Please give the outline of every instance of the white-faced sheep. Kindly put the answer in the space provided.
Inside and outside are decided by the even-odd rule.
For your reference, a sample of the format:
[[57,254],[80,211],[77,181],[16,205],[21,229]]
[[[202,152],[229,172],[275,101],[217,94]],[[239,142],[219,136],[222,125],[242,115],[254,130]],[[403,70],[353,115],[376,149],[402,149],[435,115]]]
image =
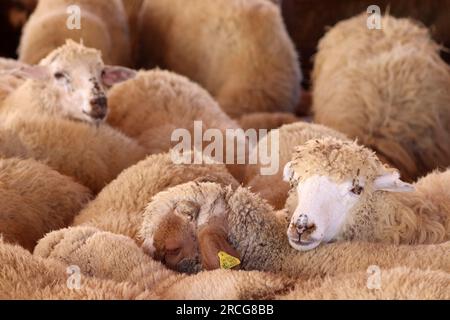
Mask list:
[[215,269],[221,267],[218,253],[222,251],[240,259],[242,269],[247,270],[255,270],[277,272],[292,276],[317,276],[330,275],[348,272],[365,271],[370,265],[377,265],[381,268],[388,268],[403,266],[449,271],[450,267],[448,253],[450,242],[437,245],[399,246],[373,243],[353,242],[323,246],[308,252],[299,252],[290,246],[286,232],[288,221],[276,215],[271,207],[259,197],[243,187],[236,190],[213,183],[195,183],[191,182],[171,188],[156,195],[146,208],[140,234],[143,240],[143,248],[148,254],[162,261],[170,268],[186,272],[195,272],[202,269]]
[[[260,140],[257,147],[254,151],[259,152],[267,148],[267,154],[271,160],[271,164],[263,163],[266,159],[258,158],[258,163],[254,165],[250,164],[246,166],[245,177],[244,182],[253,192],[258,194],[269,202],[276,209],[280,209],[284,208],[290,188],[289,184],[283,181],[283,168],[291,159],[292,153],[295,149],[295,147],[304,143],[311,139],[319,138],[329,136],[345,139],[344,135],[332,129],[320,125],[303,122],[298,122],[291,124],[282,126],[279,130],[274,130]],[[277,163],[278,170],[271,174],[263,174],[262,168],[269,168]]]
[[412,181],[436,168],[444,168],[450,165],[450,67],[440,58],[438,45],[431,40],[428,30],[406,19],[397,19],[387,16],[383,17],[383,28],[379,30],[368,30],[365,16],[359,16],[336,25],[321,41],[316,59],[313,81],[313,110],[316,122],[328,126],[359,140],[363,144],[373,149],[393,166],[399,169],[405,179]]
[[159,66],[187,76],[207,89],[227,114],[234,118],[250,112],[293,111],[299,100],[301,77],[297,54],[285,28],[279,8],[266,0],[214,0],[208,1],[194,0],[187,3],[182,0],[147,0],[143,5],[140,20],[141,63],[148,66]]
[[71,223],[73,218],[91,198],[91,193],[87,188],[60,174],[46,166],[33,160],[10,159],[0,159],[0,234],[6,242],[19,244],[28,250],[32,251],[37,241],[47,233],[67,226]]
[[222,184],[237,187],[237,183],[229,173],[224,165],[182,165],[174,163],[169,154],[153,155],[122,172],[116,179],[103,189],[98,196],[74,219],[74,225],[89,225],[105,231],[126,235],[138,241],[137,234],[140,228],[142,220],[142,213],[153,196],[166,189],[190,181],[215,181]]
[[31,113],[45,113],[87,122],[98,122],[104,120],[108,111],[107,106],[106,89],[118,82],[125,80],[135,75],[134,71],[121,67],[105,66],[98,50],[88,48],[69,40],[66,44],[54,50],[36,66],[21,64],[10,71],[9,75],[29,78],[23,84],[9,95],[2,104],[1,112],[19,112],[24,115]]
[[133,71],[119,67],[108,67],[103,64],[100,52],[94,49],[90,49],[69,40],[65,45],[55,50],[37,66],[21,66],[15,69],[12,74],[31,77],[5,99],[0,110],[2,114],[1,122],[4,129],[14,134],[24,147],[27,156],[44,162],[61,173],[73,177],[96,193],[118,175],[121,171],[145,157],[145,151],[133,140],[106,125],[99,124],[107,115],[107,102],[105,88],[134,75]]
[[[217,145],[216,155],[222,154],[223,158],[218,161],[225,162],[233,151],[233,161],[228,166],[233,175],[240,180],[242,178],[245,167],[237,162],[238,153],[233,150],[236,143],[244,147],[244,152],[248,152],[246,148],[246,142],[243,136],[237,138],[230,144],[226,139],[228,129],[235,133],[240,127],[223,112],[215,101],[206,90],[186,78],[167,71],[153,70],[139,73],[136,77],[113,87],[108,94],[110,112],[107,121],[110,125],[121,130],[129,136],[136,139],[146,150],[150,154],[167,152],[177,144],[185,145],[192,150],[200,144],[202,151],[207,149],[208,141],[213,142],[212,136],[206,139],[207,133],[217,133],[223,141],[214,141]],[[181,137],[177,132],[182,133]]]
[[437,243],[450,240],[450,170],[440,173],[432,173],[418,181],[414,186],[401,181],[397,171],[384,166],[372,151],[353,142],[330,138],[311,140],[297,148],[293,155],[292,160],[285,168],[285,177],[294,187],[289,202],[292,206],[289,211],[293,212],[288,232],[289,240],[292,246],[300,250],[309,250],[320,244],[336,240],[353,240],[403,244],[418,244]]
[[95,48],[101,51],[106,64],[129,66],[131,62],[131,43],[126,13],[121,0],[41,0],[35,10],[24,27],[19,49],[19,60],[31,64],[36,64],[55,49],[62,45],[69,39],[76,41],[82,41],[86,46]]

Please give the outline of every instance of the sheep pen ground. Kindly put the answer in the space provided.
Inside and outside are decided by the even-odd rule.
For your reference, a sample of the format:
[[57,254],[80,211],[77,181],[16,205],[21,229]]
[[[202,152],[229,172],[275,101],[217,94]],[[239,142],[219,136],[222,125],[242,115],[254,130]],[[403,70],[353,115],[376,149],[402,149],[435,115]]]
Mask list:
[[450,0],[398,0],[388,7],[388,1],[378,0],[378,7],[366,0],[337,1],[271,0],[1,0],[0,5],[0,275],[0,299],[75,300],[190,300],[194,299],[235,300],[372,299],[450,299],[450,54]]

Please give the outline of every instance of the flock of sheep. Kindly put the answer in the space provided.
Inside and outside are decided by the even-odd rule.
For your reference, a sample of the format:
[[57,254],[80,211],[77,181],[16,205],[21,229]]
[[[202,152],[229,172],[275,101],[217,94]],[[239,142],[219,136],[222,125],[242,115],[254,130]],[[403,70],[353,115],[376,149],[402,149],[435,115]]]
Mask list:
[[[261,0],[41,0],[23,31],[18,60],[0,59],[0,298],[17,299],[317,299],[321,298],[450,299],[450,67],[439,57],[441,47],[433,41],[428,30],[412,20],[384,16],[382,30],[368,30],[365,13],[341,22],[329,30],[319,43],[313,72],[312,107],[314,124],[293,115],[307,94],[300,89],[301,75],[297,53],[286,31],[277,1]],[[198,119],[209,129],[271,129],[268,135],[259,139],[258,145],[271,145],[271,140],[278,138],[280,169],[276,175],[260,175],[261,164],[175,164],[170,156],[172,131],[182,128],[192,132]],[[75,4],[81,8],[81,29],[67,29],[67,6]],[[80,273],[81,285],[75,289],[68,285],[67,268],[75,266]],[[224,253],[239,260],[238,270],[225,270],[219,256]],[[369,287],[367,270],[374,266],[380,270],[379,287]]]

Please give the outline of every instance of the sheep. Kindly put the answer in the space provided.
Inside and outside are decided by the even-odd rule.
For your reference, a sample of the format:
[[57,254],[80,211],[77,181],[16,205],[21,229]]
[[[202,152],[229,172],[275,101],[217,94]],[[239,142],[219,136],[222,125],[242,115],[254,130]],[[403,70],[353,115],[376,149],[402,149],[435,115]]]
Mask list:
[[244,114],[256,112],[293,111],[299,100],[301,76],[297,54],[284,25],[279,7],[266,0],[218,0],[208,1],[198,0],[190,1],[188,6],[183,0],[146,0],[142,8],[140,21],[141,65],[148,67],[159,66],[187,76],[207,89],[218,102],[224,111],[233,118],[238,118]]
[[134,76],[136,72],[127,68],[104,65],[99,51],[68,40],[66,44],[54,50],[36,66],[27,65],[18,63],[18,67],[12,69],[8,75],[24,77],[28,79],[14,91],[4,100],[0,109],[1,113],[18,112],[22,114],[35,113],[44,113],[86,122],[95,123],[103,121],[107,115],[108,110],[107,106],[106,89],[119,82]]
[[0,119],[0,125],[3,129],[13,133],[24,147],[26,152],[26,156],[42,162],[61,173],[74,178],[80,183],[88,187],[96,194],[122,171],[145,157],[145,150],[135,141],[116,130],[106,125],[94,126],[90,124],[47,115],[30,114],[25,116],[11,114]]
[[74,1],[62,0],[45,0],[39,2],[34,12],[30,17],[23,30],[18,52],[20,61],[30,64],[36,64],[56,48],[64,44],[67,39],[83,42],[86,46],[98,49],[102,52],[105,63],[112,65],[131,66],[131,47],[130,32],[128,27],[126,13],[121,0],[78,0]]
[[19,244],[28,250],[32,251],[37,241],[50,231],[65,227],[71,223],[73,218],[91,198],[91,192],[85,187],[75,182],[70,178],[62,175],[39,162],[29,159],[9,158],[11,159],[0,159],[0,233],[5,241]]
[[311,139],[330,136],[346,139],[345,135],[321,125],[302,122],[298,122],[283,126],[278,130],[270,133],[259,141],[257,150],[261,150],[265,145],[268,149],[273,160],[274,158],[271,150],[274,138],[275,140],[275,146],[278,153],[278,169],[275,175],[263,175],[260,169],[265,167],[261,162],[254,165],[247,165],[245,171],[245,177],[244,181],[245,185],[265,199],[277,210],[284,208],[288,195],[290,189],[289,184],[283,181],[283,168],[291,159],[292,154],[296,146],[300,145]]
[[330,127],[346,134],[351,138],[358,138],[361,143],[373,149],[393,166],[399,169],[405,180],[412,181],[437,168],[444,168],[450,166],[450,68],[441,58],[439,54],[440,47],[431,39],[428,30],[407,19],[398,19],[388,16],[383,17],[383,30],[367,30],[364,16],[359,16],[338,24],[321,40],[315,63],[313,79],[313,110],[316,122]]
[[[107,287],[110,293],[102,292],[106,289],[97,285],[97,296],[105,296],[110,299],[115,294],[116,298],[151,299],[270,299],[313,298],[333,294],[333,298],[358,298],[362,295],[368,295],[366,286],[367,273],[343,275],[321,279],[290,278],[282,275],[252,271],[214,270],[193,275],[178,274],[165,268],[162,264],[151,259],[129,238],[104,232],[88,227],[78,227],[52,232],[40,241],[34,252],[34,259],[59,262],[65,265],[78,265],[82,276],[81,298],[91,298],[85,287],[89,288],[92,277],[98,283],[102,281],[113,281],[116,285],[112,288]],[[397,299],[425,298],[436,298],[449,296],[445,285],[449,280],[448,274],[438,271],[428,271],[401,268],[392,270],[382,270],[381,288],[370,295],[382,298],[390,298],[394,294]],[[336,281],[343,284],[348,290],[330,290],[329,285]],[[120,289],[126,285],[129,292],[127,297]],[[395,291],[390,288],[397,289],[401,288],[408,289]],[[423,283],[427,283],[427,288],[423,288]],[[218,288],[217,283],[221,284]]]
[[[226,136],[227,130],[237,131],[240,127],[223,112],[213,98],[203,88],[184,77],[167,71],[157,70],[139,72],[136,77],[117,85],[110,90],[108,97],[110,113],[107,118],[107,123],[134,138],[143,146],[150,155],[168,151],[175,146],[176,141],[172,141],[175,130],[188,130],[191,139],[196,139],[196,121],[201,121],[200,126],[201,130],[211,129],[215,131],[219,130],[222,137]],[[234,161],[227,166],[231,172],[239,181],[242,177],[245,167]],[[224,141],[224,157],[228,157],[228,150],[235,151]],[[246,141],[238,136],[236,142],[246,147]],[[191,141],[188,146],[194,149],[197,145]],[[225,158],[220,160],[225,163]],[[205,146],[206,142],[201,141]]]
[[344,141],[331,137],[309,141],[297,148],[292,157],[292,161],[286,165],[284,172],[285,178],[293,187],[289,202],[292,207],[288,210],[292,214],[288,235],[291,245],[298,250],[309,250],[323,243],[338,240],[352,240],[401,244],[423,244],[438,243],[450,240],[450,192],[448,188],[450,181],[450,169],[444,172],[434,172],[423,178],[414,185],[401,181],[398,171],[384,166],[372,151],[352,141]]
[[140,234],[144,251],[157,260],[163,261],[169,268],[184,272],[194,272],[220,268],[218,252],[222,251],[240,259],[242,270],[255,270],[285,274],[292,277],[303,276],[330,276],[348,272],[365,271],[371,265],[377,265],[381,268],[391,268],[401,266],[407,266],[413,268],[449,271],[450,267],[448,253],[450,242],[437,245],[399,246],[373,243],[355,242],[332,244],[320,247],[313,251],[301,252],[291,247],[286,234],[288,220],[274,213],[273,208],[259,197],[243,187],[236,189],[209,182],[197,183],[190,182],[161,192],[155,196],[145,209]]
[[237,187],[238,183],[228,172],[224,165],[183,165],[173,163],[170,153],[152,155],[124,171],[98,194],[97,198],[87,205],[74,220],[73,226],[88,225],[106,231],[125,235],[139,242],[137,235],[141,225],[142,215],[146,205],[154,195],[170,187],[190,181],[213,181]]

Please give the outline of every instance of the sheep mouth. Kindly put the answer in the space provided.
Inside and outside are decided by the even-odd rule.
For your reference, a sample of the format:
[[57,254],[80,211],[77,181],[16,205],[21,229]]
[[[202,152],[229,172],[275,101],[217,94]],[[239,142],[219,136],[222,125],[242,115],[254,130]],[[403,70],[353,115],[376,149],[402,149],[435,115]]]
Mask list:
[[322,242],[321,240],[317,239],[310,239],[306,241],[298,238],[296,239],[289,237],[289,242],[291,246],[292,247],[297,250],[302,251],[308,251],[313,249],[319,246]]

